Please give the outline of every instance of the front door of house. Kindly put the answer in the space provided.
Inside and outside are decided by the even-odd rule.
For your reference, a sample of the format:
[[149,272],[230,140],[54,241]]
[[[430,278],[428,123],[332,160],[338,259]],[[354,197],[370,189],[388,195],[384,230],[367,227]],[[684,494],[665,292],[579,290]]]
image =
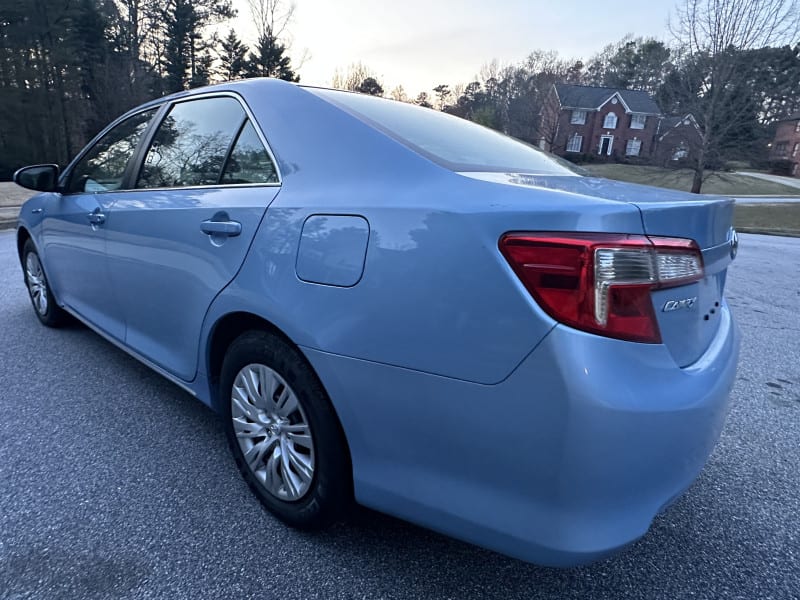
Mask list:
[[605,136],[601,136],[600,142],[599,155],[610,155],[611,153],[613,141],[613,136],[607,136],[603,135]]

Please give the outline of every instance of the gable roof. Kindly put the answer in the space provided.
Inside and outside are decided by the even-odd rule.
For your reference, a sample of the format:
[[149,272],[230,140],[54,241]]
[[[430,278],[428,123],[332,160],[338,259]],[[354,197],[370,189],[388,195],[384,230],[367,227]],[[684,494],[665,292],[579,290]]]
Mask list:
[[592,110],[596,110],[617,93],[632,113],[661,114],[661,110],[649,94],[645,91],[562,84],[555,84],[556,91],[562,107]]
[[669,133],[676,128],[682,125],[692,125],[697,132],[701,131],[699,126],[696,120],[692,114],[690,113],[683,116],[679,116],[673,115],[669,116],[665,116],[660,119],[657,131],[657,135],[660,135],[659,139],[663,139]]

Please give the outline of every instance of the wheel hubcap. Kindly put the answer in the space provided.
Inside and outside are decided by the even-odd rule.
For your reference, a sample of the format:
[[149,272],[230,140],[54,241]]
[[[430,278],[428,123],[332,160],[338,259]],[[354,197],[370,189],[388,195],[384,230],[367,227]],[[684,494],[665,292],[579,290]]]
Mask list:
[[36,254],[28,253],[26,260],[26,278],[30,295],[32,299],[34,306],[40,315],[46,315],[48,306],[47,291],[46,282],[41,264]]
[[231,398],[232,420],[237,440],[245,461],[251,471],[269,493],[282,500],[298,500],[308,492],[312,482],[315,464],[313,439],[309,423],[292,389],[280,375],[265,365],[251,364],[241,369],[234,380]]

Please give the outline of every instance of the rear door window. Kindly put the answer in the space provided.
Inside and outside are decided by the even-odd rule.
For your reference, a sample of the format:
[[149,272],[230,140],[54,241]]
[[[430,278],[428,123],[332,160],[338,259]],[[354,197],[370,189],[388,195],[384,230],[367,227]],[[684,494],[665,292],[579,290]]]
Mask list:
[[252,184],[277,183],[278,179],[276,169],[266,149],[249,119],[245,124],[240,133],[225,167],[221,184]]
[[237,100],[231,97],[212,97],[182,102],[174,105],[159,126],[147,152],[137,183],[136,188],[162,188],[213,185],[218,184],[232,143],[246,116],[244,110]]

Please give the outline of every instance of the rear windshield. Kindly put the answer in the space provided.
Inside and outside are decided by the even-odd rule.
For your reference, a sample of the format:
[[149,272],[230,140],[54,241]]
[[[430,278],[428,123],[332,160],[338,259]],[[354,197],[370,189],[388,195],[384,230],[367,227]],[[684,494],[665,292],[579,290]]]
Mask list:
[[467,120],[445,113],[407,103],[377,98],[363,94],[316,88],[305,88],[309,91],[335,104],[433,161],[455,171],[477,171],[526,173],[544,175],[570,175],[581,174],[580,170],[567,162],[530,145]]

